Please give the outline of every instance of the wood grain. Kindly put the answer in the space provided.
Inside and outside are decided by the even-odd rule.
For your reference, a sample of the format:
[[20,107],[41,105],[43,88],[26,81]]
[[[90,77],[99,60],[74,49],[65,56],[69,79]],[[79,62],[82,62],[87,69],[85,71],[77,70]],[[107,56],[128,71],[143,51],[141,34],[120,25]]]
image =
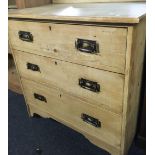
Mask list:
[[[73,25],[56,24],[50,23],[41,23],[31,22],[13,21],[9,21],[9,30],[10,38],[12,43],[13,49],[17,49],[23,51],[30,52],[39,55],[46,56],[75,63],[84,65],[96,68],[107,70],[120,73],[124,73],[125,67],[125,61],[127,32],[127,28],[104,27]],[[81,52],[75,48],[75,42],[78,38],[96,41],[99,45],[99,53],[93,54]],[[33,36],[34,40],[33,43],[20,40],[18,34],[19,31],[25,31],[30,32]]]
[[61,20],[74,21],[78,22],[79,21],[89,22],[116,23],[139,23],[142,18],[146,16],[146,11],[145,9],[146,5],[144,2],[140,3],[136,2],[134,3],[102,3],[74,4],[56,4],[39,7],[31,9],[31,8],[19,10],[13,10],[9,11],[9,18],[20,18],[46,20]]
[[110,153],[112,154],[110,155],[120,155],[120,149],[118,149],[105,142],[103,142],[103,141],[96,138],[88,133],[84,131],[82,131],[77,128],[74,127],[76,126],[72,126],[72,124],[67,123],[64,121],[61,120],[63,119],[59,119],[55,117],[49,113],[38,108],[38,107],[31,104],[28,105],[29,109],[31,118],[34,114],[39,114],[41,117],[46,118],[51,118],[56,120],[59,121],[59,122],[71,127],[73,129],[79,132],[80,132],[92,143],[103,149],[103,148]]
[[[18,51],[14,51],[18,66],[20,74],[23,77],[43,83],[50,86],[55,86],[60,88],[71,94],[79,97],[86,101],[99,107],[105,107],[114,111],[117,113],[121,114],[122,112],[123,86],[124,88],[124,75],[114,73],[100,70],[84,66],[74,64],[45,57],[35,55]],[[101,86],[99,94],[82,88],[79,85],[79,79],[82,78],[96,82]],[[30,70],[27,69],[27,62],[32,63],[38,65],[40,69],[40,72],[34,72]]]
[[[113,146],[117,148],[120,148],[121,124],[121,117],[103,109],[101,110],[97,108],[96,107],[97,106],[90,106],[88,103],[78,99],[58,89],[54,88],[49,88],[44,86],[28,80],[22,79],[22,83],[27,100],[28,104],[32,104],[34,106],[39,108],[48,113],[49,113],[56,118],[60,119],[61,121],[73,126],[74,127],[83,132],[84,131],[90,135],[92,135],[98,139],[102,140],[109,143]],[[85,122],[81,119],[81,114],[84,113],[88,114],[88,115],[98,119],[101,123],[101,128],[97,128]],[[34,93],[40,94],[46,97],[47,103],[41,101],[34,98]],[[95,107],[95,111],[94,110]]]
[[[130,147],[135,134],[139,101],[139,97],[141,85],[141,76],[144,57],[145,37],[145,3],[133,3],[109,3],[69,4],[55,4],[37,8],[14,11],[9,11],[9,17],[30,19],[29,23],[10,20],[9,35],[12,44],[14,48],[13,53],[15,60],[22,82],[25,98],[30,116],[36,113],[44,117],[53,118],[80,132],[94,144],[108,151],[113,155],[126,155]],[[74,36],[73,40],[79,35],[84,37],[94,39],[94,35],[99,36],[101,44],[104,42],[104,46],[100,46],[111,53],[116,53],[112,50],[113,44],[112,37],[114,34],[114,44],[117,44],[115,51],[121,54],[120,58],[111,55],[104,58],[106,52],[101,56],[102,60],[94,56],[82,59],[85,54],[80,55],[77,62],[74,60],[74,56],[79,56],[71,46],[70,38]],[[81,122],[80,116],[83,111],[99,119],[106,126],[98,130],[90,125]],[[101,87],[100,93],[95,93],[80,87],[78,81],[80,77],[99,83]],[[19,27],[27,31],[33,31],[34,39],[34,43],[25,43],[19,42],[18,35]],[[45,96],[48,102],[43,104],[32,96],[35,91]],[[28,62],[38,65],[40,69],[39,73],[28,70],[26,66]],[[85,25],[72,25],[74,20],[76,24],[80,21],[84,21]],[[106,44],[105,40],[111,36],[112,39]],[[85,26],[89,20],[94,25]],[[36,38],[41,38],[39,43],[35,44]],[[111,62],[112,67],[105,68],[108,60],[108,67]],[[116,62],[118,70],[113,69]],[[58,20],[62,22],[54,21],[49,24],[50,20]],[[38,22],[32,22],[33,19],[39,19]],[[103,25],[105,26],[95,29],[93,28]],[[72,49],[70,52],[62,49]],[[68,54],[72,51],[77,54]],[[70,23],[65,23],[63,20],[66,20]],[[101,22],[98,26],[95,22]],[[52,47],[55,46],[51,55]],[[60,48],[63,53],[59,54]],[[127,23],[123,26],[119,24]],[[104,31],[104,36],[100,30]],[[47,43],[52,45],[50,48]],[[120,65],[117,64],[119,59]],[[54,29],[57,32],[53,33]],[[44,38],[44,33],[47,37]],[[120,45],[120,40],[123,45]],[[121,60],[125,61],[122,64]],[[124,37],[122,39],[122,33]],[[85,62],[89,60],[91,62]]]
[[144,59],[145,46],[146,24],[146,20],[144,19],[140,24],[134,27],[129,27],[127,55],[126,56],[126,69],[124,93],[124,99],[123,118],[123,124],[122,129],[123,133],[122,138],[122,154],[128,153],[127,152],[131,144],[135,135],[136,130],[137,118],[139,106],[140,93],[141,85],[142,74]]
[[17,73],[13,58],[11,57],[13,56],[9,56],[8,63],[9,61],[9,65],[7,66],[9,66],[8,71],[8,88],[14,92],[21,94],[22,94],[21,85],[20,86],[19,75]]

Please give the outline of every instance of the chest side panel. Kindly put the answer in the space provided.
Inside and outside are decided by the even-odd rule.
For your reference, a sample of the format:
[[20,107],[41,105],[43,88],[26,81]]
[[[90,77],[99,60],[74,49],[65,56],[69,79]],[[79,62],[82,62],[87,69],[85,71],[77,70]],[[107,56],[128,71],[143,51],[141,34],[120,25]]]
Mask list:
[[145,46],[146,24],[146,20],[144,19],[141,23],[134,27],[129,27],[128,46],[127,54],[126,59],[127,59],[126,68],[125,82],[124,93],[124,98],[123,117],[123,127],[122,144],[122,148],[124,152],[127,152],[130,146],[135,135],[137,122],[137,118],[139,106],[139,101],[141,85],[142,73],[144,60]]

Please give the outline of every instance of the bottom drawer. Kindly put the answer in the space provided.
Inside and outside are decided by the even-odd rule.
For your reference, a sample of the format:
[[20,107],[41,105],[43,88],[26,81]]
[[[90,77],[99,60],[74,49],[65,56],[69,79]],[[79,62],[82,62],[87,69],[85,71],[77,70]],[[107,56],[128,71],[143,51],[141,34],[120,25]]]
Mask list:
[[27,102],[29,104],[41,110],[50,114],[55,119],[57,119],[71,127],[81,132],[86,133],[95,137],[109,144],[118,148],[120,147],[121,133],[121,116],[118,115],[106,110],[97,108],[94,106],[80,99],[70,95],[64,92],[57,88],[50,88],[46,86],[24,79],[22,79],[22,83]]

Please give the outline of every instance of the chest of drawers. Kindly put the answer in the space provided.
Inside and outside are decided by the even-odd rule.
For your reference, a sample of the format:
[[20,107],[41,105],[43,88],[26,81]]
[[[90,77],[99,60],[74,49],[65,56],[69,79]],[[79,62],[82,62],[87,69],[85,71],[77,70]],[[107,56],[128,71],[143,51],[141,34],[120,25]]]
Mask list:
[[72,128],[81,133],[93,143],[109,152],[113,155],[126,155],[135,135],[141,82],[141,78],[144,55],[145,43],[145,3],[99,3],[101,4],[94,3],[92,4],[58,4],[35,8],[12,11],[9,12],[9,37],[11,46],[20,78],[22,87],[24,94],[29,115],[39,114],[41,116],[47,118],[52,118]]

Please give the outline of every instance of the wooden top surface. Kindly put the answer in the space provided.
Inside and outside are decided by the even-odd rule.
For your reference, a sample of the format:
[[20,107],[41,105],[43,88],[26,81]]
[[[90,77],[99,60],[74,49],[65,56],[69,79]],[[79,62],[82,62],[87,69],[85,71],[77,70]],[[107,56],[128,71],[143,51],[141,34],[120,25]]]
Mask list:
[[96,22],[115,23],[139,23],[140,20],[144,17],[145,17],[146,12],[145,8],[146,6],[145,2],[132,2],[128,3],[94,3],[82,4],[84,3],[78,4],[53,4],[40,7],[23,9],[14,10],[10,10],[9,13],[9,17],[16,18],[37,19],[57,20],[78,21]]

